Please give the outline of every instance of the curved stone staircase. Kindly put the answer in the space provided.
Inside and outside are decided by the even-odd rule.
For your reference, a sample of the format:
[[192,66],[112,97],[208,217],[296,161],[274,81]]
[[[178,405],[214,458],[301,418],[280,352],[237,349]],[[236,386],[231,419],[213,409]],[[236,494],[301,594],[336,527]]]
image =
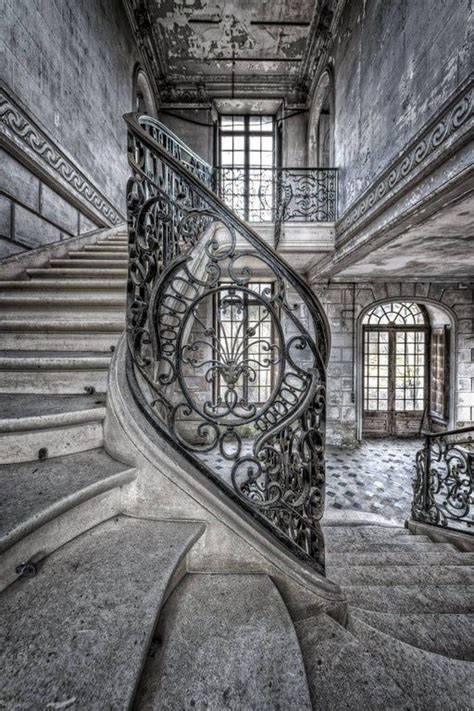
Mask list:
[[[293,589],[284,574],[274,576],[256,563],[243,565],[237,554],[239,538],[230,538],[236,560],[215,563],[216,552],[208,554],[211,531],[201,504],[184,520],[170,507],[161,521],[132,501],[141,495],[135,484],[142,473],[126,462],[127,442],[123,444],[124,457],[113,456],[103,433],[107,374],[112,354],[124,324],[126,237],[103,234],[95,245],[86,246],[42,268],[28,269],[25,278],[0,283],[0,364],[1,538],[0,545],[2,678],[0,708],[11,709],[216,709],[360,709],[466,710],[472,707],[472,565],[474,555],[388,525],[326,525],[327,576],[341,586],[349,604],[345,614],[300,587]],[[124,439],[116,426],[114,437]]]

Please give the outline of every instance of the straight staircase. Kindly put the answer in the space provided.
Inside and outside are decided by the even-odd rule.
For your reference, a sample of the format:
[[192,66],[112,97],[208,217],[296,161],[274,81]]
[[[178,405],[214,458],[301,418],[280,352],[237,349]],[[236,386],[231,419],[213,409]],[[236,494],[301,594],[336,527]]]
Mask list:
[[[157,484],[163,507],[160,517],[147,510],[147,476],[160,462],[150,454],[144,471],[127,462],[135,434],[126,433],[112,417],[104,431],[108,369],[125,324],[126,236],[104,233],[95,244],[70,251],[67,257],[27,271],[24,278],[0,282],[0,453],[0,543],[1,623],[0,656],[4,672],[0,692],[0,709],[186,709],[254,709],[377,710],[450,711],[472,709],[473,611],[473,553],[462,552],[449,543],[438,543],[398,526],[350,523],[323,526],[326,548],[326,575],[344,603],[332,606],[305,587],[304,565],[297,559],[286,569],[283,552],[265,568],[257,557],[242,565],[243,534],[232,537],[238,522],[235,506],[226,520],[226,499],[218,489],[207,494],[184,478],[190,474],[174,450],[163,449],[163,461],[173,459],[173,483],[184,492],[188,486],[194,506],[185,517],[179,503],[168,501],[160,479]],[[218,548],[210,548],[214,530],[208,514],[226,523],[217,536]],[[219,546],[229,545],[236,557],[229,562],[218,559]],[[116,455],[116,442],[121,442],[123,457]],[[256,525],[242,516],[248,531]]]

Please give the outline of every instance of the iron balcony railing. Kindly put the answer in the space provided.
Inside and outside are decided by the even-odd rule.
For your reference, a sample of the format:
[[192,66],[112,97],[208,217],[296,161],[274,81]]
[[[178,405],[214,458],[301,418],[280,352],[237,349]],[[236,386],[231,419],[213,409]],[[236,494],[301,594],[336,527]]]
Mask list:
[[[324,504],[324,472],[326,389],[326,367],[329,351],[329,329],[323,309],[313,291],[291,266],[209,188],[209,168],[180,144],[166,149],[167,134],[155,131],[155,121],[135,114],[125,116],[128,127],[128,156],[133,175],[126,186],[129,233],[129,265],[127,315],[128,352],[127,378],[136,401],[158,433],[248,514],[292,553],[323,573],[324,569],[324,541],[320,525]],[[261,379],[260,397],[248,397],[248,390]]]
[[231,209],[244,219],[251,222],[271,222],[275,223],[298,222],[334,222],[336,218],[337,172],[335,168],[264,167],[234,166],[230,167],[221,166],[216,169],[218,191],[221,197]]
[[282,225],[291,222],[318,223],[335,222],[337,215],[337,172],[336,168],[288,167],[283,168],[238,166],[214,168],[195,153],[175,134],[161,122],[151,117],[141,116],[142,127],[152,136],[155,141],[205,184],[209,188],[215,191],[235,214],[248,222],[267,222],[275,224],[275,246],[278,246]]
[[415,521],[474,534],[474,489],[473,474],[474,452],[474,426],[440,433],[424,433],[424,446],[416,455],[416,478],[414,482],[414,497],[412,507],[412,517]]

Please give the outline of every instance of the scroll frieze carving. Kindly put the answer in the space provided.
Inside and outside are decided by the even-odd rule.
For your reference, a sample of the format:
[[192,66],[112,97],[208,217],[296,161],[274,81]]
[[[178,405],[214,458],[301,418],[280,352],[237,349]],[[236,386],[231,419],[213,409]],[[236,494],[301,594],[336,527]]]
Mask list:
[[428,164],[439,147],[450,139],[457,133],[465,132],[468,127],[468,123],[472,116],[474,90],[471,82],[468,86],[464,86],[462,91],[455,96],[436,118],[431,120],[422,135],[417,137],[356,202],[348,210],[339,220],[337,232],[339,238],[344,237],[372,213],[376,211],[381,205],[401,187],[402,181],[415,175],[424,164]]
[[39,158],[39,162],[45,163],[52,177],[61,179],[67,183],[72,191],[91,206],[94,212],[99,213],[106,224],[113,226],[122,222],[126,219],[97,189],[71,160],[44,133],[6,91],[3,86],[0,86],[0,133],[7,135],[12,134],[19,143],[24,145],[28,155],[32,151]]

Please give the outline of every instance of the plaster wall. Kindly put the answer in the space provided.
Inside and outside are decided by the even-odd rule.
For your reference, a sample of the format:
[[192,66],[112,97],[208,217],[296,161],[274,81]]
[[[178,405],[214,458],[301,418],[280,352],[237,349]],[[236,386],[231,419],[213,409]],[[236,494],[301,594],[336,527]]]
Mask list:
[[[356,384],[361,365],[361,356],[357,335],[358,320],[361,313],[366,307],[381,300],[410,300],[444,306],[451,314],[454,321],[454,333],[455,373],[453,378],[454,390],[451,394],[453,401],[453,426],[466,426],[474,422],[474,301],[473,288],[459,288],[459,285],[435,283],[387,283],[383,282],[371,283],[360,282],[355,284],[333,284],[315,289],[329,320],[332,337],[332,344],[328,370],[327,437],[330,444],[348,446],[355,446],[357,439],[357,404],[362,394]],[[353,296],[355,308],[353,313]]]
[[[125,185],[129,173],[126,158],[126,129],[121,115],[132,109],[133,69],[139,57],[120,0],[60,0],[6,0],[2,4],[0,40],[0,78],[31,117],[88,177],[118,210],[123,212]],[[38,199],[34,166],[28,170],[10,160],[9,170],[0,174],[0,187],[9,190],[13,184],[16,197],[25,202],[33,199],[36,207]],[[78,228],[78,214],[71,207],[52,195],[48,215],[73,234],[91,227],[85,220]],[[43,222],[29,217],[31,224],[27,229],[27,243],[35,240],[54,241],[60,238],[60,230],[52,230]],[[3,228],[9,217],[11,206],[4,201],[0,207],[3,242],[7,242],[10,232]]]
[[214,133],[212,117],[210,109],[177,109],[179,108],[161,112],[158,116],[159,120],[171,130],[195,152],[199,156],[211,165],[214,163]]
[[469,0],[393,0],[365,0],[346,3],[330,56],[335,76],[335,164],[339,169],[339,216],[370,185],[374,178],[400,151],[442,105],[473,69],[469,35],[472,30],[472,11]]

